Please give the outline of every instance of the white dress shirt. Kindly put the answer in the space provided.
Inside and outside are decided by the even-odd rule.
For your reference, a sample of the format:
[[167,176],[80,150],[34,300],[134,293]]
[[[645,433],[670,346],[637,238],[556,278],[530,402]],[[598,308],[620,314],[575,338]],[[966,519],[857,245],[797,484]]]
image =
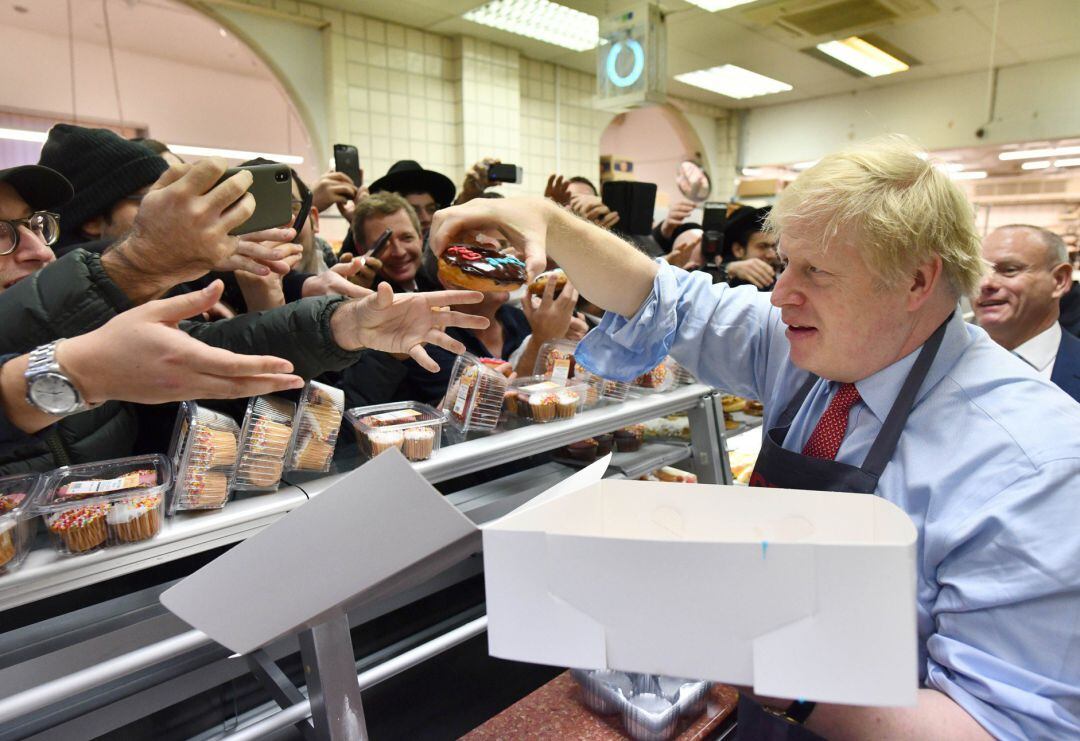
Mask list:
[[1050,379],[1052,375],[1057,353],[1061,342],[1062,328],[1056,320],[1048,329],[1033,337],[1014,349],[1014,353],[1034,368],[1042,378]]

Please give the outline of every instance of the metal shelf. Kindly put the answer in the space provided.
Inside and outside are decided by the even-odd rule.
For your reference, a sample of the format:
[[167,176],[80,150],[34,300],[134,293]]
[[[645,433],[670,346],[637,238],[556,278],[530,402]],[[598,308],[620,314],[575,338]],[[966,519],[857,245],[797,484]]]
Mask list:
[[222,510],[204,512],[182,513],[166,520],[161,532],[154,538],[143,543],[109,547],[92,553],[74,556],[59,555],[50,547],[39,546],[29,553],[21,567],[0,578],[0,611],[178,559],[217,547],[241,541],[264,528],[308,499],[302,491],[289,485],[273,493],[232,501]]

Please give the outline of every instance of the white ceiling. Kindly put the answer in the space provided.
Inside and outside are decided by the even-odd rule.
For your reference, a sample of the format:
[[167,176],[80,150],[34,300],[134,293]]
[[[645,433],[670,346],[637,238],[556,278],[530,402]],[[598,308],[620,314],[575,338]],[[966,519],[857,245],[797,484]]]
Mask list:
[[[866,89],[914,80],[984,70],[989,66],[995,0],[932,0],[936,13],[895,25],[873,28],[873,32],[922,63],[906,72],[875,79],[852,76],[828,64],[803,54],[800,50],[830,39],[826,37],[796,39],[777,29],[760,27],[743,18],[745,12],[774,1],[766,0],[711,14],[680,0],[665,0],[669,53],[667,62],[669,75],[729,63],[793,84],[793,91],[740,102],[672,80],[668,81],[670,93],[730,108],[753,107]],[[995,63],[996,67],[1080,54],[1080,0],[1000,0]],[[447,34],[466,33],[520,49],[526,56],[589,71],[595,67],[594,52],[573,52],[461,20],[460,14],[483,3],[472,0],[397,0],[391,4],[380,0],[322,0],[325,5]],[[615,13],[629,3],[594,0],[560,0],[562,4],[600,16]]]

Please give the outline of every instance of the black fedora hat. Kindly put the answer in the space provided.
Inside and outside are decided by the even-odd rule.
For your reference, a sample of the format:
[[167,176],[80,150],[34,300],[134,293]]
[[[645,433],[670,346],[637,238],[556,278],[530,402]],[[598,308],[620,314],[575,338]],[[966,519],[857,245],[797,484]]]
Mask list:
[[448,177],[437,172],[423,169],[417,161],[403,160],[393,164],[385,175],[372,183],[369,188],[371,193],[387,191],[405,194],[426,192],[430,194],[441,207],[450,206],[454,199],[457,189]]
[[0,182],[5,182],[12,186],[31,208],[37,210],[56,208],[70,200],[73,195],[72,185],[64,176],[50,168],[37,165],[24,165],[0,170]]

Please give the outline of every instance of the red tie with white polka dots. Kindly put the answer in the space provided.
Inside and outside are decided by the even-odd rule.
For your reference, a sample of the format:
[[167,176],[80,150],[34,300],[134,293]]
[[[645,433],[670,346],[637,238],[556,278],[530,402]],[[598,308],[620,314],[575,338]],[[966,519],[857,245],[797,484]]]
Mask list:
[[802,455],[828,460],[834,460],[846,432],[849,412],[853,405],[861,400],[861,396],[853,383],[845,383],[840,386],[802,450]]

